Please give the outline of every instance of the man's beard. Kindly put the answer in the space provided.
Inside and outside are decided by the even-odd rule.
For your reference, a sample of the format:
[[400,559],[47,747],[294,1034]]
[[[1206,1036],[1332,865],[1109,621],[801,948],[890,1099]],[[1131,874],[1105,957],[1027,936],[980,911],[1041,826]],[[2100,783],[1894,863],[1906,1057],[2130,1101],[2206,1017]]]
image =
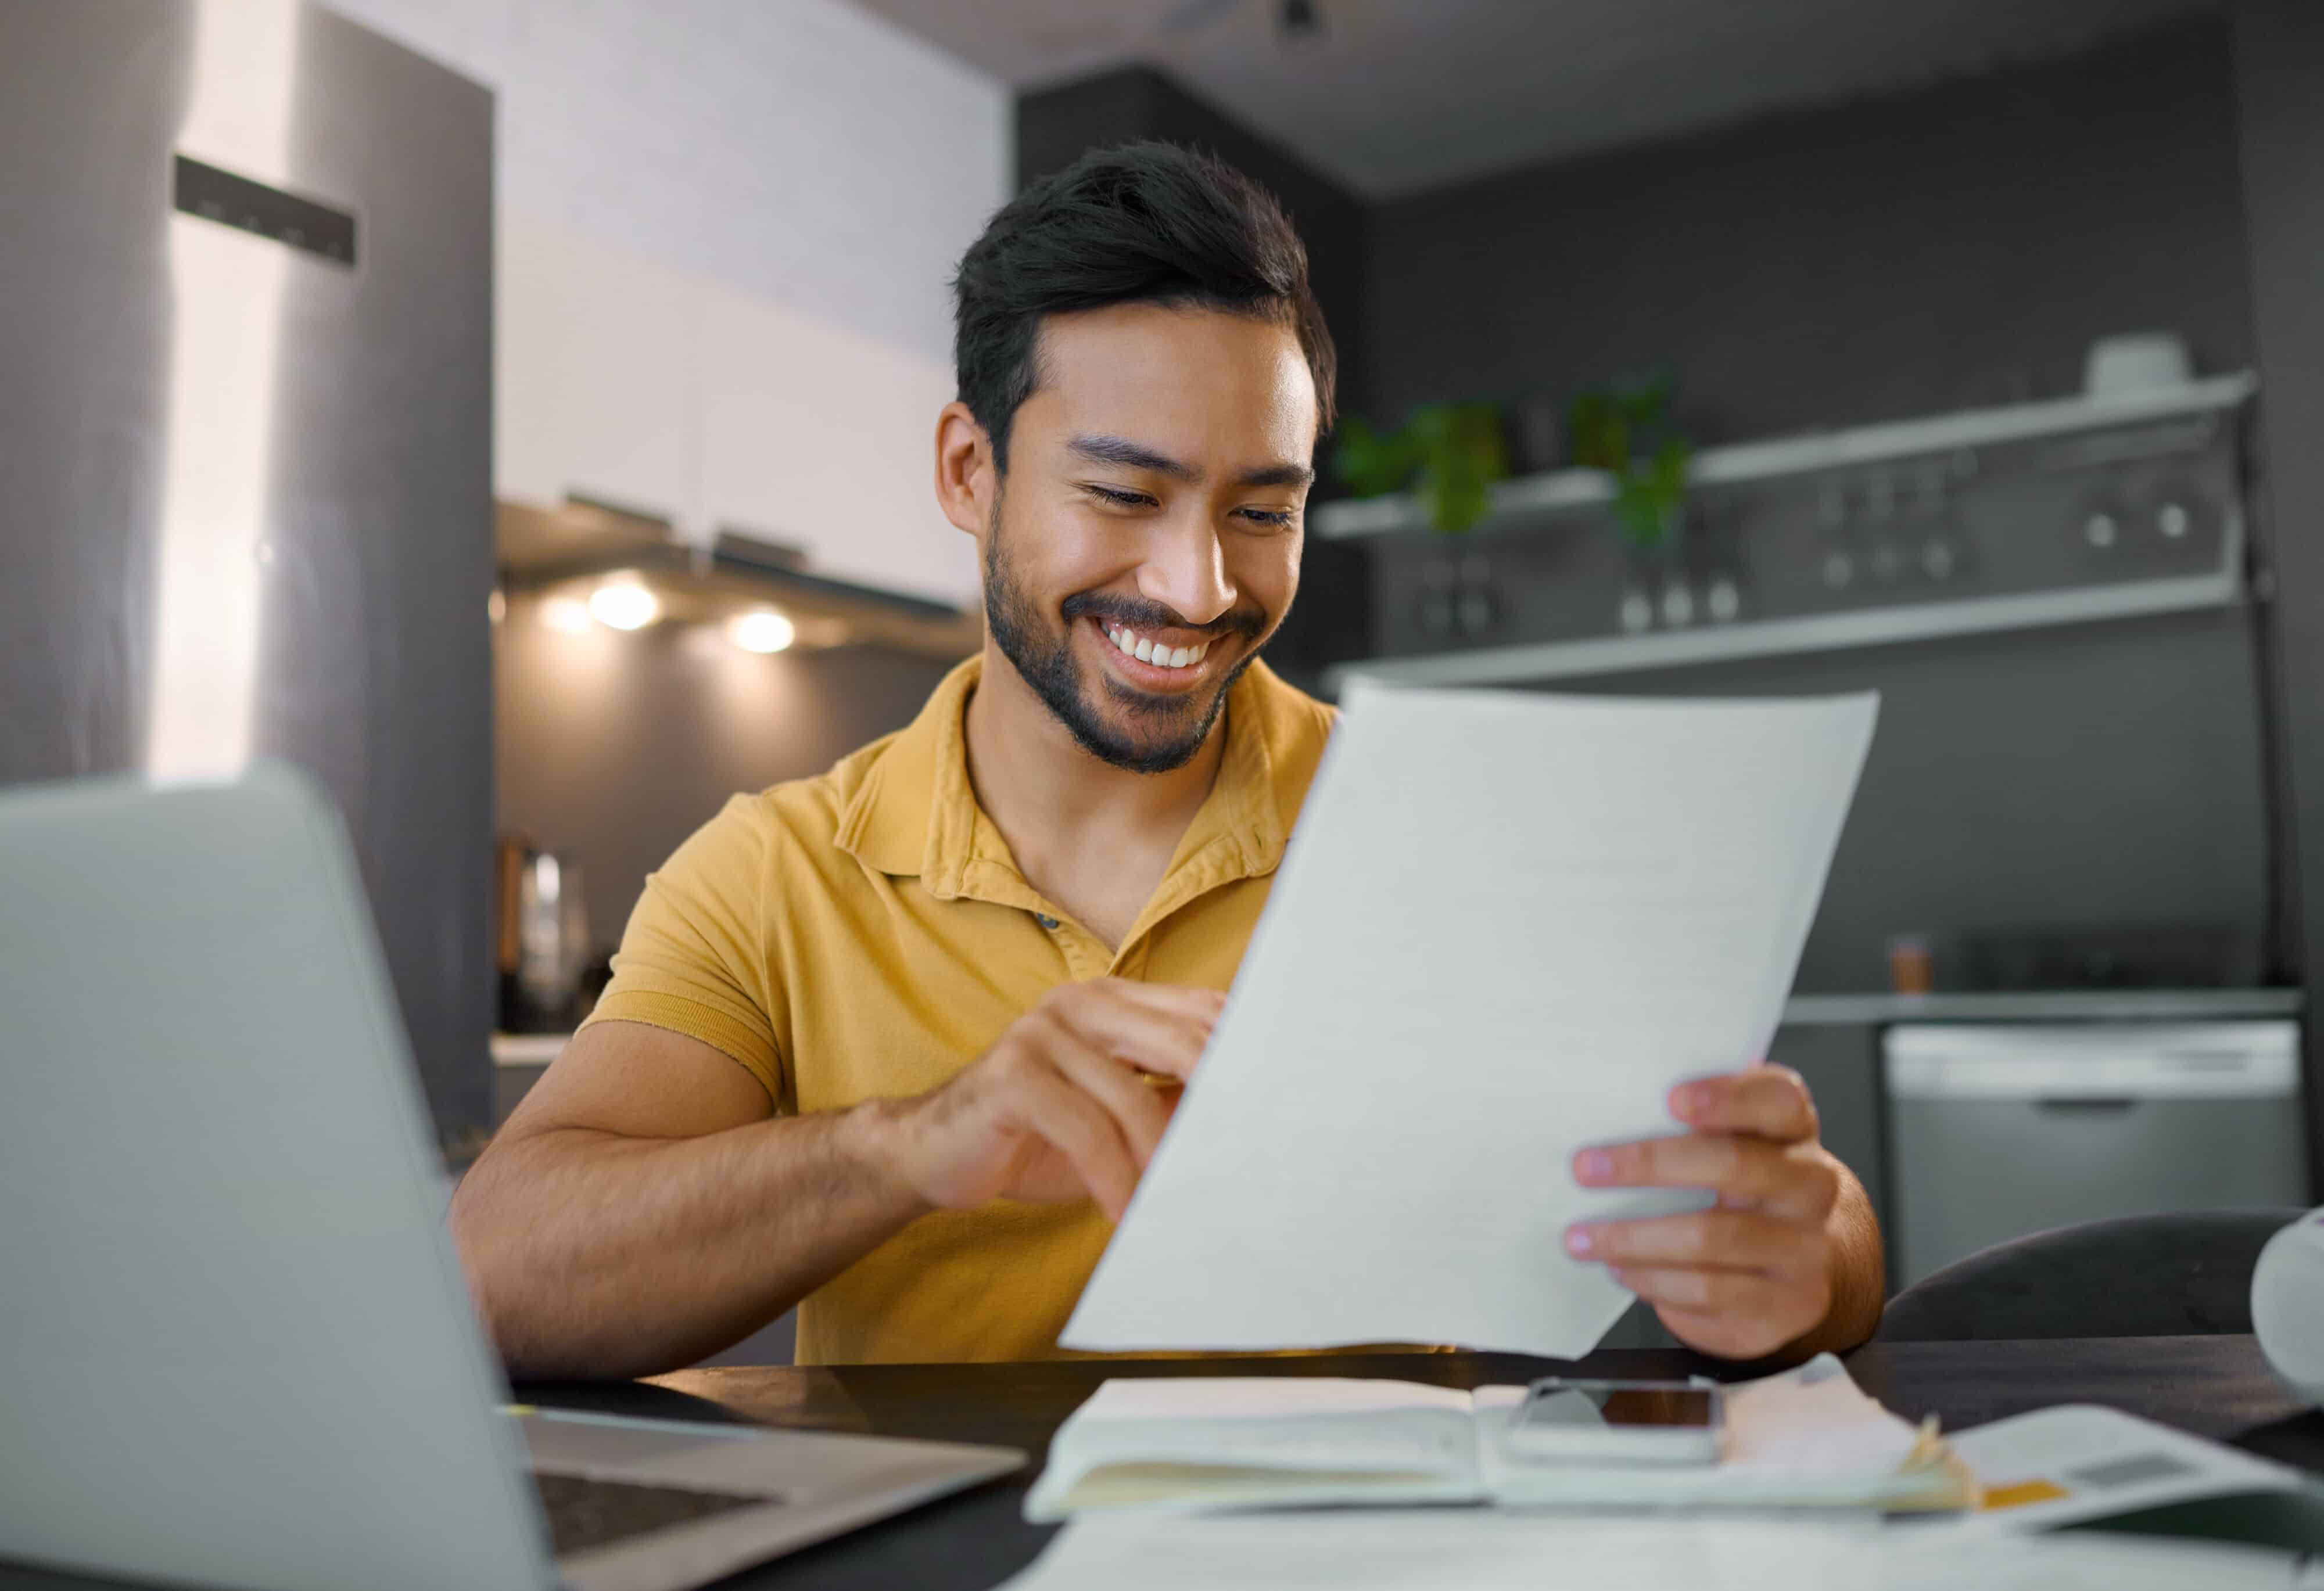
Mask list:
[[[1201,750],[1223,710],[1231,687],[1257,656],[1267,629],[1262,616],[1249,609],[1235,609],[1207,626],[1188,626],[1181,617],[1158,604],[1082,592],[1060,604],[1063,631],[1053,635],[1038,604],[1018,582],[1004,551],[1000,504],[996,501],[989,528],[983,573],[984,603],[990,631],[998,648],[1084,750],[1111,766],[1138,773],[1158,774],[1182,768]],[[1148,695],[1108,676],[1099,682],[1109,700],[1123,712],[1154,726],[1155,738],[1133,738],[1112,726],[1093,703],[1073,643],[1073,630],[1082,617],[1095,615],[1137,629],[1198,628],[1220,636],[1246,635],[1254,642],[1211,692],[1208,698]]]

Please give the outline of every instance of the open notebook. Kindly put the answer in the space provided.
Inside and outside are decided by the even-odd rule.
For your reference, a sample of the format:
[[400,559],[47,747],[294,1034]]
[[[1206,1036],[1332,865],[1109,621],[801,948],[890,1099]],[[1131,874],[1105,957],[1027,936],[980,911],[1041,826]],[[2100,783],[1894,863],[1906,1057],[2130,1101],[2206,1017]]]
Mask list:
[[1149,1509],[1186,1511],[1358,1504],[1497,1503],[1515,1505],[1818,1507],[1941,1510],[1974,1506],[1976,1483],[1932,1426],[1914,1427],[1862,1393],[1837,1359],[1826,1355],[1784,1375],[1729,1387],[1727,1451],[1717,1465],[1675,1466],[1545,1463],[1506,1452],[1499,1436],[1526,1389],[1499,1385],[1466,1392],[1402,1381],[1320,1378],[1111,1379],[1061,1427],[1025,1510],[1038,1522],[1096,1510]]

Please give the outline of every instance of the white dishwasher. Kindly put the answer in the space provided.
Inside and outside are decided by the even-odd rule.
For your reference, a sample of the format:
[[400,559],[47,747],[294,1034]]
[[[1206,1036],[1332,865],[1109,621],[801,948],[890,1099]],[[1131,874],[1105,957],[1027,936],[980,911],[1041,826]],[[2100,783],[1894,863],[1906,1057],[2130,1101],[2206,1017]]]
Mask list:
[[1894,1205],[1888,1236],[1895,1280],[1904,1285],[1990,1244],[2047,1228],[2104,1217],[2173,1210],[2310,1203],[2300,1096],[2298,1023],[2287,1019],[2201,1023],[1904,1024],[1885,1031],[1884,1061]]

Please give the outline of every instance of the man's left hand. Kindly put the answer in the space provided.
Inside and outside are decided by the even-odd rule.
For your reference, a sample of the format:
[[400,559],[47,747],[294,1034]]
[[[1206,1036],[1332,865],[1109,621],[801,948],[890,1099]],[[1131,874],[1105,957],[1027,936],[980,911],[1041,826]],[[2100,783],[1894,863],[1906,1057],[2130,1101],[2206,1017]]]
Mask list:
[[1578,1258],[1609,1265],[1615,1281],[1650,1303],[1666,1327],[1684,1343],[1707,1354],[1740,1360],[1770,1355],[1818,1329],[1833,1311],[1835,1255],[1832,1216],[1847,1173],[1819,1143],[1817,1116],[1807,1088],[1795,1071],[1761,1064],[1732,1074],[1693,1081],[1673,1090],[1668,1105],[1686,1134],[1582,1150],[1573,1159],[1573,1175],[1584,1186],[1702,1188],[1718,1195],[1715,1206],[1700,1211],[1639,1219],[1576,1223],[1566,1234],[1567,1251]]

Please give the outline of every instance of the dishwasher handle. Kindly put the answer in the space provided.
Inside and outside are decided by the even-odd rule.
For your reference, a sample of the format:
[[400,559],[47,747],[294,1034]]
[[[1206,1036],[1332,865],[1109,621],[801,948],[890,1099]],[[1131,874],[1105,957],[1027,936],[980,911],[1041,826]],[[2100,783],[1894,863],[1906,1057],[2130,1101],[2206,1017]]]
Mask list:
[[2299,1095],[2298,1024],[2271,1020],[2203,1024],[2030,1024],[1895,1025],[1883,1033],[1885,1084],[1891,1099],[2007,1099],[2050,1108],[2119,1108],[2139,1100],[2250,1099],[2295,1099]]

